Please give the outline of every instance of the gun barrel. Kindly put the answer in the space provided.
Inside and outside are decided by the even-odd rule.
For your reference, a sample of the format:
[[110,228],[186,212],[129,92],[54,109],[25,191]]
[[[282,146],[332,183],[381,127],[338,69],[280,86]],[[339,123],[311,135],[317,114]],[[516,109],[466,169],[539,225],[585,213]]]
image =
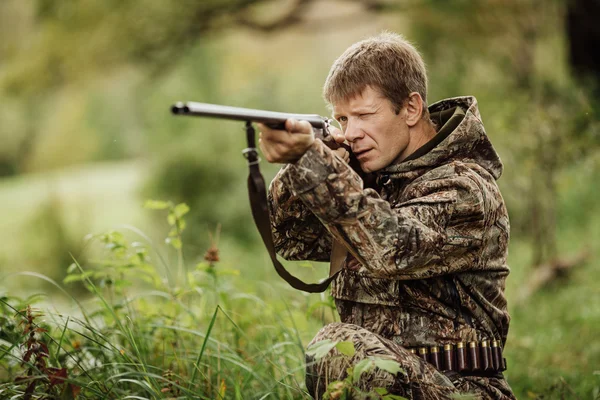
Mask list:
[[314,128],[326,128],[326,119],[316,114],[296,114],[261,110],[194,102],[178,102],[171,107],[172,113],[178,115],[209,117],[234,120],[258,122],[263,123],[272,128],[283,129],[286,120],[291,118],[308,121]]

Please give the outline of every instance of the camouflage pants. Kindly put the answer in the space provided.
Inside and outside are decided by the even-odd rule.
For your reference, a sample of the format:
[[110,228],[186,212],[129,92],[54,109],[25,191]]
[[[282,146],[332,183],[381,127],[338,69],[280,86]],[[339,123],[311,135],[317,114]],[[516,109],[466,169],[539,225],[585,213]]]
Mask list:
[[343,380],[347,374],[346,370],[367,357],[374,357],[395,360],[404,371],[394,375],[378,368],[362,374],[358,382],[353,383],[360,391],[367,392],[375,388],[385,388],[390,393],[403,396],[409,399],[426,399],[431,400],[455,398],[459,395],[471,394],[464,399],[486,399],[505,400],[514,399],[511,389],[504,379],[477,377],[472,376],[466,377],[456,374],[447,376],[405,348],[391,341],[353,324],[335,323],[326,326],[317,333],[311,344],[327,339],[335,341],[349,341],[353,343],[356,351],[353,357],[345,356],[334,348],[323,358],[317,361],[307,356],[306,386],[309,392],[315,399],[321,399],[329,383],[335,381]]

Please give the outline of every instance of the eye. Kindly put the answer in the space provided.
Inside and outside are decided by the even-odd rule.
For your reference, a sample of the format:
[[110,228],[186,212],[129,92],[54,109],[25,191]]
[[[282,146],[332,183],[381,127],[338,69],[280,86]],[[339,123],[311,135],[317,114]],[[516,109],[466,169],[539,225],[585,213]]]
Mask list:
[[345,116],[340,116],[338,119],[338,120],[340,123],[344,123],[347,122],[347,117]]

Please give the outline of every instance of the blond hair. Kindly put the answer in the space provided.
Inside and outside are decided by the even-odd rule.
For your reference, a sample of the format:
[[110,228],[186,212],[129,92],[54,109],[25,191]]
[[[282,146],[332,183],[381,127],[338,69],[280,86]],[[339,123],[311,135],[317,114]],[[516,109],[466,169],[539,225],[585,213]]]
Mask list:
[[427,82],[426,69],[423,59],[415,47],[399,34],[388,32],[384,32],[378,35],[356,43],[349,47],[333,64],[324,85],[323,94],[324,99],[330,104],[360,94],[368,85],[379,91],[394,105],[396,113],[401,109],[410,93],[415,92],[419,93],[423,100],[423,117],[428,117],[426,96],[427,92]]

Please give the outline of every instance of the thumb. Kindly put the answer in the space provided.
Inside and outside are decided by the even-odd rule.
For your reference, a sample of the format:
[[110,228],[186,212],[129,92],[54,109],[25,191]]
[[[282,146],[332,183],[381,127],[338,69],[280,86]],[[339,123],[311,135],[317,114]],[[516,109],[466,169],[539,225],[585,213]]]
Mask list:
[[299,121],[293,118],[291,118],[286,120],[285,125],[286,130],[290,133],[302,133],[307,134],[312,133],[312,127],[308,121],[303,120]]
[[339,156],[345,161],[348,162],[350,157],[349,156],[349,152],[342,147],[338,148],[339,149],[334,150],[334,154],[335,153]]
[[330,126],[329,128],[329,132],[334,139],[337,143],[341,144],[345,142],[345,137],[341,130],[334,126]]

